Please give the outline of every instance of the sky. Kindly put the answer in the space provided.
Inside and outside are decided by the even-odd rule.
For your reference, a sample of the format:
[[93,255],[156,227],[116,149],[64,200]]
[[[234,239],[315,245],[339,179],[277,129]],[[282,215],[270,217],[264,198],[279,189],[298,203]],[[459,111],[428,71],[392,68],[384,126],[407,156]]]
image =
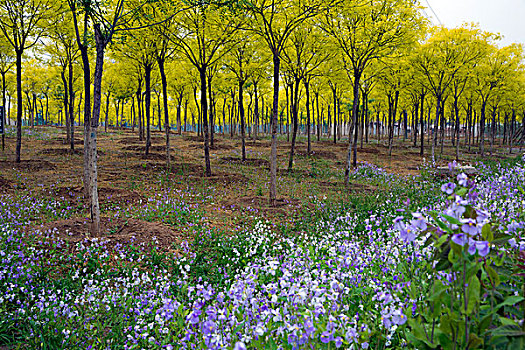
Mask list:
[[470,23],[472,22],[479,23],[481,29],[495,33],[503,34],[502,45],[508,45],[515,42],[525,44],[525,0],[427,0],[420,0],[421,5],[427,7],[426,12],[431,19],[434,25],[439,23],[432,11],[428,6],[428,3],[444,26],[449,27],[455,27],[460,25],[465,22]]

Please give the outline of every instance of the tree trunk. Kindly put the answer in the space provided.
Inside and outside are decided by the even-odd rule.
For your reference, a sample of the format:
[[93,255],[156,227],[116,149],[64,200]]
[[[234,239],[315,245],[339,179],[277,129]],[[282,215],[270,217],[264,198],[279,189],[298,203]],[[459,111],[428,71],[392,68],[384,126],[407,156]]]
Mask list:
[[[358,117],[359,97],[359,93],[360,75],[356,74],[354,77],[353,96],[352,112],[351,129],[349,133],[349,146],[347,154],[347,162],[345,172],[345,186],[349,187],[349,178],[350,170],[351,166],[356,167],[357,165],[357,121]],[[356,133],[354,138],[352,133]],[[352,155],[353,153],[353,161],[351,160]]]
[[145,155],[148,155],[151,144],[150,120],[151,116],[151,78],[152,64],[148,63],[144,65],[145,71],[145,104],[146,126],[146,140]]
[[64,112],[66,116],[65,120],[66,122],[66,143],[71,143],[70,139],[71,135],[70,128],[70,121],[68,109],[69,104],[68,91],[69,90],[67,80],[66,81],[64,70],[61,73],[61,77],[63,82],[64,88],[64,98],[63,102],[64,106]]
[[73,85],[74,81],[73,72],[73,63],[70,59],[68,66],[69,74],[68,78],[69,88],[69,108],[70,130],[70,146],[71,152],[74,152],[74,98],[75,98],[74,94]]
[[292,104],[292,113],[293,129],[291,146],[289,158],[288,168],[288,172],[291,172],[293,167],[293,160],[295,147],[298,128],[298,95],[300,79],[296,78],[295,83],[295,88],[292,99],[293,99]]
[[308,78],[305,78],[304,81],[305,90],[306,94],[306,104],[307,124],[306,128],[307,138],[307,154],[308,156],[312,153],[311,146],[311,130],[310,109],[310,96],[309,83]]
[[434,123],[434,127],[432,135],[432,150],[431,148],[432,154],[432,162],[435,163],[435,148],[437,144],[437,140],[438,126],[440,114],[441,102],[441,94],[438,94],[437,97],[436,109],[436,113]]
[[209,148],[209,136],[208,119],[207,108],[208,110],[206,93],[207,91],[206,67],[199,68],[201,84],[201,107],[204,137],[204,142],[205,164],[205,175],[209,178],[211,175],[211,170]]
[[23,112],[22,93],[22,50],[16,50],[16,73],[17,95],[17,129],[16,152],[16,163],[20,163],[21,159],[21,150],[22,128],[22,116]]
[[[166,158],[167,172],[169,173],[171,169],[170,160],[170,131],[169,118],[168,103],[167,82],[167,78],[165,72],[165,59],[158,59],[158,64],[161,77],[162,85],[163,106],[164,110],[164,117],[166,140]],[[180,135],[180,111],[181,97],[178,101],[177,114],[177,129]],[[160,105],[159,107],[159,116],[160,114]]]
[[177,102],[177,134],[180,135],[182,134],[182,128],[181,113],[183,98],[183,92],[181,91],[178,97]]
[[273,73],[273,105],[271,126],[272,128],[271,132],[272,138],[271,145],[270,168],[270,204],[275,207],[276,203],[276,183],[277,161],[277,126],[279,91],[279,80],[280,62],[280,58],[278,52],[273,52],[273,64],[274,68]]
[[253,139],[254,144],[257,138],[259,123],[259,107],[258,94],[257,83],[254,83],[254,97],[255,101],[254,110],[254,124]]
[[244,162],[246,159],[245,137],[245,118],[243,98],[243,89],[244,81],[240,80],[239,79],[238,85],[239,89],[238,96],[238,106],[240,119],[241,133],[241,141],[242,161]]
[[95,23],[96,57],[96,61],[94,78],[93,113],[91,118],[89,138],[89,163],[84,165],[89,169],[90,199],[91,227],[91,233],[97,237],[100,232],[100,210],[98,197],[97,148],[97,130],[100,116],[101,100],[101,89],[105,47],[107,44],[105,41],[99,25]]
[[389,137],[389,144],[388,153],[390,157],[392,155],[393,145],[394,132],[396,116],[397,112],[397,108],[399,97],[399,90],[396,90],[395,92],[392,109],[391,114],[391,125]]
[[106,102],[105,117],[105,121],[104,126],[105,132],[107,132],[107,128],[109,120],[109,113],[110,95],[112,93],[108,92],[106,96]]
[[479,136],[481,137],[480,142],[480,152],[482,157],[484,156],[484,152],[485,126],[485,115],[487,99],[486,99],[482,101],[480,121],[480,129]]

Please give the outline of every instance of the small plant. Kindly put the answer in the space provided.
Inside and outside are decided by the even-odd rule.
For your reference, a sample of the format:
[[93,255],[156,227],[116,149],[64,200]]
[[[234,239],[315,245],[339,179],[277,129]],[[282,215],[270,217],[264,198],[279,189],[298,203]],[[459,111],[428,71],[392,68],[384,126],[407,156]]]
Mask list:
[[482,348],[489,349],[504,348],[513,349],[524,348],[525,342],[524,318],[525,310],[521,303],[525,300],[525,295],[522,287],[525,281],[521,275],[515,273],[516,267],[521,268],[516,240],[525,227],[525,223],[514,221],[510,222],[492,215],[481,207],[475,183],[464,174],[459,174],[456,183],[446,183],[441,188],[448,196],[445,209],[440,213],[430,210],[428,219],[420,213],[414,213],[410,224],[405,224],[401,217],[395,220],[402,239],[414,245],[418,237],[420,243],[430,247],[431,254],[424,270],[431,272],[425,280],[425,274],[420,275],[420,282],[411,284],[409,288],[411,299],[418,300],[416,309],[408,318],[407,339],[418,348],[469,349]]

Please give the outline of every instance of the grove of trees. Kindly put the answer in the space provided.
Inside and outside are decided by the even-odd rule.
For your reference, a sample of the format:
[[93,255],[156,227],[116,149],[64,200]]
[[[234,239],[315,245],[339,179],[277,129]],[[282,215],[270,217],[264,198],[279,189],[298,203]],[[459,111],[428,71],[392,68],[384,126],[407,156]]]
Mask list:
[[304,153],[310,154],[321,148],[315,141],[348,143],[348,154],[345,170],[345,183],[352,168],[356,166],[359,149],[370,143],[384,143],[390,155],[396,138],[409,142],[434,161],[440,157],[447,142],[455,147],[456,159],[460,160],[463,152],[493,153],[496,145],[506,146],[510,154],[525,141],[525,121],[523,48],[521,44],[502,45],[499,36],[472,25],[451,28],[431,26],[420,10],[419,2],[410,0],[258,0],[229,1],[61,0],[0,0],[0,71],[2,82],[2,105],[6,107],[5,124],[17,127],[16,161],[21,162],[22,126],[31,127],[40,124],[65,126],[64,138],[73,151],[76,127],[83,127],[84,147],[84,191],[90,202],[94,234],[98,234],[100,213],[97,190],[97,131],[102,122],[104,128],[131,128],[144,143],[144,153],[150,152],[152,128],[165,132],[167,170],[170,166],[170,133],[197,132],[204,145],[205,176],[212,176],[210,152],[216,132],[228,137],[240,137],[242,161],[246,159],[247,141],[269,136],[271,141],[269,199],[272,204],[276,202],[277,138],[286,138],[290,143],[288,171],[292,171],[297,137],[303,134],[308,143]]

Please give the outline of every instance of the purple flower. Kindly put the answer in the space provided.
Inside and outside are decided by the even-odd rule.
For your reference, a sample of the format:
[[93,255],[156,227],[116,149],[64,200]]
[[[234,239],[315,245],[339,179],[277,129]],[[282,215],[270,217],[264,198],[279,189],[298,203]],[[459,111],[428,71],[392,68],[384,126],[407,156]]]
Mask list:
[[335,338],[335,344],[336,348],[340,348],[342,344],[342,338],[339,336]]
[[198,323],[199,323],[199,317],[201,313],[201,310],[199,309],[197,309],[193,311],[187,317],[190,323],[194,325]]
[[414,219],[412,220],[411,221],[411,225],[423,231],[427,229],[427,224],[425,219],[421,213],[417,213],[416,211],[416,213],[412,213],[412,215]]
[[487,212],[480,209],[478,209],[477,211],[476,209],[477,217],[477,222],[482,222],[489,218],[490,215]]
[[469,240],[468,245],[469,243],[468,251],[469,255],[472,255],[476,253],[476,241],[475,241],[471,238],[469,238]]
[[448,164],[449,171],[451,171],[455,169],[457,165],[457,163],[454,159],[454,161],[449,163]]
[[403,241],[407,242],[411,242],[415,240],[416,236],[415,232],[415,228],[411,226],[409,226],[400,231],[400,237]]
[[392,318],[393,323],[397,325],[402,325],[407,322],[407,317],[403,314],[401,310],[398,310],[393,313]]
[[245,350],[247,349],[244,343],[239,341],[238,343],[237,341],[234,347],[234,350]]
[[357,338],[357,332],[355,328],[351,328],[346,332],[345,337],[346,341],[350,343],[356,340]]
[[441,190],[447,194],[450,195],[453,193],[455,188],[456,188],[456,184],[455,184],[451,182],[444,184],[441,186]]
[[307,336],[309,337],[315,332],[315,328],[313,323],[311,319],[307,319],[304,325],[304,329]]
[[458,219],[463,215],[466,210],[467,209],[463,206],[456,203],[453,203],[450,208],[448,208],[445,212],[446,214]]
[[466,174],[462,173],[457,175],[457,180],[460,186],[466,187],[467,185],[468,176]]
[[464,246],[468,241],[468,239],[466,235],[462,233],[457,233],[459,234],[454,234],[452,237],[452,241],[457,244],[461,246]]
[[399,231],[403,231],[401,230],[405,229],[405,225],[403,221],[401,220],[405,219],[401,216],[399,216],[395,218],[393,222],[394,222],[394,229],[398,230]]
[[202,326],[202,330],[204,335],[208,335],[212,334],[215,330],[216,325],[213,321],[207,320]]
[[477,251],[478,249],[478,254],[483,257],[485,257],[489,252],[490,251],[489,244],[487,241],[479,241],[475,243],[476,247]]
[[328,331],[324,331],[321,335],[320,338],[322,343],[328,343],[333,340],[333,334]]
[[461,220],[463,224],[461,227],[461,230],[471,236],[473,236],[477,235],[480,231],[478,226],[477,225],[475,220],[471,219],[465,219]]

